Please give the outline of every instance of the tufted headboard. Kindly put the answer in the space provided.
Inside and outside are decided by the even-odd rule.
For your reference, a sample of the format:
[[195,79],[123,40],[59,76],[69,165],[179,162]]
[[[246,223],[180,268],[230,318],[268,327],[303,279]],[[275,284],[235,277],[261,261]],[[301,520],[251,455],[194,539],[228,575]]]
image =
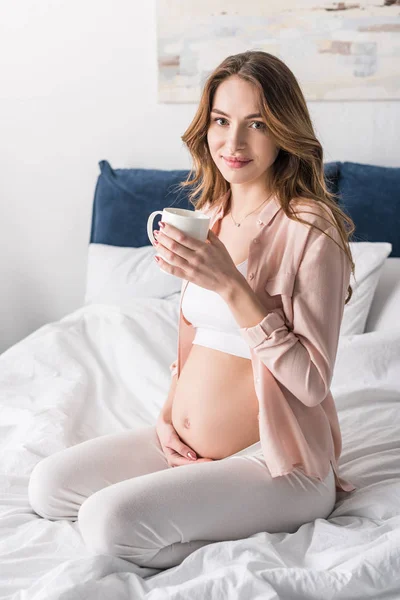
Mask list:
[[[147,220],[150,213],[155,210],[161,210],[166,206],[173,206],[194,210],[188,199],[188,190],[179,188],[179,182],[186,180],[189,170],[168,170],[135,168],[129,169],[114,169],[104,160],[99,163],[100,173],[96,186],[93,206],[90,242],[125,247],[138,247],[151,245],[147,235]],[[355,223],[356,229],[350,241],[390,242],[393,247],[391,256],[400,257],[400,168],[384,167],[348,162],[331,162],[324,164],[325,176],[329,189],[340,195],[340,204]],[[159,216],[153,223],[156,227]]]

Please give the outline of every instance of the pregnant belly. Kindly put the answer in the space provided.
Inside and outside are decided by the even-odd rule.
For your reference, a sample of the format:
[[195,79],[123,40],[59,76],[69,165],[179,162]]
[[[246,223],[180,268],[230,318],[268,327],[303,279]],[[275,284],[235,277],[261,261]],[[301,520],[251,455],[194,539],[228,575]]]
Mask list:
[[197,453],[199,457],[210,458],[215,460],[224,458],[255,443],[260,440],[258,419],[259,405],[254,386],[251,360],[233,355],[210,348],[193,344],[178,381],[172,406],[172,423],[181,439]]

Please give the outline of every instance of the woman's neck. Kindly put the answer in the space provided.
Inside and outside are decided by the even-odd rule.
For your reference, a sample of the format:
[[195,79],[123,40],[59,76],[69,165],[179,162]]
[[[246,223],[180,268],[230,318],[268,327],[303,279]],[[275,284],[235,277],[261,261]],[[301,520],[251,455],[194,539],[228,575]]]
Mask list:
[[227,209],[227,214],[231,213],[235,221],[240,223],[248,215],[257,216],[272,199],[273,198],[273,194],[266,192],[264,199],[260,199],[260,196],[256,197],[253,199],[245,199],[241,198],[236,199],[232,198],[232,192],[229,198]]

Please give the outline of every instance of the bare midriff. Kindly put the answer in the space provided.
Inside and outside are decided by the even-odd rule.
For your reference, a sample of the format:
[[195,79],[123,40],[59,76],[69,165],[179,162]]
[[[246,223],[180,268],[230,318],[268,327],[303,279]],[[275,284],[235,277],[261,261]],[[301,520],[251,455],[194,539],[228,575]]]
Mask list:
[[[200,458],[222,459],[260,441],[258,413],[259,405],[254,385],[252,362],[248,359],[197,344],[193,344],[179,377],[172,406],[172,423],[182,441],[192,448]],[[245,220],[239,229],[234,226],[228,211],[227,215],[221,219],[213,230],[224,244],[236,265],[245,261],[249,254],[249,244],[259,232],[256,214]]]
[[259,441],[259,423],[258,419],[259,405],[254,386],[251,360],[233,355],[200,345],[193,344],[178,381],[172,407],[172,423],[180,438],[197,453],[199,457],[221,459],[237,452]]

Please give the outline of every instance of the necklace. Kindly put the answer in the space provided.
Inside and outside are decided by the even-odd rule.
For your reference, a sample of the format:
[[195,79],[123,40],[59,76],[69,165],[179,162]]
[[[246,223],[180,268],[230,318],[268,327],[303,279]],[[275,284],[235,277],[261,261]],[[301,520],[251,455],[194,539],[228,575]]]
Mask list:
[[[241,221],[243,222],[246,218],[252,214],[269,199],[272,195],[272,192],[267,198],[267,199],[262,202],[258,207],[246,215],[246,217]],[[236,227],[240,227],[241,223],[238,223],[233,219],[232,212],[230,212],[231,216],[232,219]]]

